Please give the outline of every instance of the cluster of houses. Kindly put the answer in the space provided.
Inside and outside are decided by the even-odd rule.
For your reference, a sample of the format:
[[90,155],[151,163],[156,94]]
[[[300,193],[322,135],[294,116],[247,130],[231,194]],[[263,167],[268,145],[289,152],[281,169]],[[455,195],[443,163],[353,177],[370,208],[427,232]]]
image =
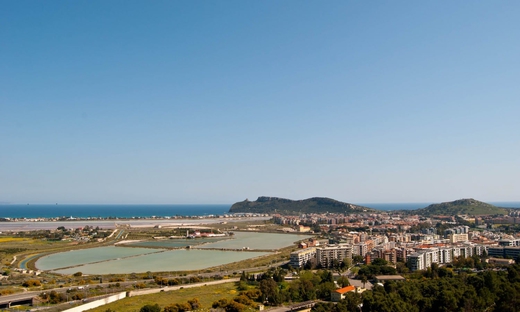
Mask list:
[[[475,255],[492,257],[491,262],[502,263],[512,263],[510,260],[503,261],[497,258],[510,259],[520,258],[520,238],[492,230],[496,216],[481,216],[477,217],[457,216],[468,222],[474,222],[479,231],[471,231],[469,227],[465,225],[458,226],[455,216],[442,216],[426,217],[388,212],[390,213],[364,213],[352,215],[329,213],[294,216],[273,215],[273,221],[278,224],[289,226],[296,232],[306,232],[317,226],[329,235],[329,241],[318,245],[308,244],[301,249],[291,254],[291,266],[300,268],[310,260],[329,268],[333,260],[342,261],[343,257],[362,256],[366,263],[370,263],[370,259],[381,258],[393,263],[401,262],[406,263],[411,270],[422,270],[430,267],[433,263],[442,264],[450,263],[459,257],[471,257]],[[437,233],[437,227],[423,228],[424,223],[435,224],[440,223],[454,225],[441,233]],[[509,218],[512,223],[520,223],[520,212],[514,212],[503,218]],[[359,231],[350,231],[346,229],[356,229]]]
[[[366,233],[351,232],[343,233],[328,241],[312,239],[305,243],[300,243],[300,249],[290,254],[290,265],[294,267],[302,267],[309,261],[320,265],[325,268],[329,268],[346,258],[351,258],[355,255],[362,256],[366,264],[371,263],[371,259],[380,258],[392,263],[405,262],[411,271],[428,269],[433,263],[442,264],[450,264],[458,257],[468,258],[474,256],[489,256],[491,262],[501,264],[514,263],[514,261],[502,261],[496,258],[511,259],[520,258],[520,239],[511,239],[489,240],[483,235],[469,233],[469,228],[465,226],[447,229],[444,238],[434,234],[414,234],[406,233],[386,235],[370,235]],[[473,240],[467,239],[470,234]]]

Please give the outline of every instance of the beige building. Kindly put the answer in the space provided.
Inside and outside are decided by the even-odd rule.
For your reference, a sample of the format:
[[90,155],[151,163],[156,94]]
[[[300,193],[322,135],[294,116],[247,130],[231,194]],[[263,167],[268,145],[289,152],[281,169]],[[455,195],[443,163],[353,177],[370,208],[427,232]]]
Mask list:
[[335,302],[339,302],[341,300],[345,299],[345,294],[349,292],[355,291],[357,289],[353,286],[346,286],[346,287],[339,289],[336,290],[331,293],[331,301]]
[[335,260],[341,263],[343,259],[347,258],[352,259],[352,246],[348,244],[340,244],[336,245],[329,245],[325,247],[318,248],[316,253],[317,261],[322,267],[327,268],[331,267]]
[[461,242],[467,242],[468,240],[468,234],[449,234],[448,237],[451,243],[453,244]]

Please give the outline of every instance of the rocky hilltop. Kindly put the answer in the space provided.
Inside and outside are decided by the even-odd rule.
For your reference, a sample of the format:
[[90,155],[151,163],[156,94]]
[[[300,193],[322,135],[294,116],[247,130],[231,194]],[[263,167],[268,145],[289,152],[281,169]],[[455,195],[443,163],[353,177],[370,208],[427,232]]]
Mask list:
[[423,215],[460,215],[464,214],[471,215],[484,215],[507,214],[508,210],[504,208],[499,207],[483,202],[471,198],[469,199],[461,199],[450,202],[445,202],[437,204],[433,204],[421,209],[416,210],[417,213]]
[[288,214],[319,213],[324,213],[328,212],[333,213],[348,213],[373,212],[377,211],[374,209],[357,205],[341,202],[333,199],[327,198],[316,197],[303,200],[291,200],[282,198],[261,196],[255,201],[251,201],[247,200],[233,204],[228,212],[233,213],[269,213]]

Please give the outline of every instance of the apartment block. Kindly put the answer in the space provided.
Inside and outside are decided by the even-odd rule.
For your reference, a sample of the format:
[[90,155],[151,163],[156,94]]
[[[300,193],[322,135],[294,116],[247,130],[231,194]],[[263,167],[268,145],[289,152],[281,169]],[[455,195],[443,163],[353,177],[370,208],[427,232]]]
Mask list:
[[340,244],[338,245],[330,245],[325,247],[317,248],[316,256],[317,258],[317,262],[321,264],[322,267],[331,267],[335,259],[340,262],[344,260],[342,259],[348,258],[352,259],[352,246],[348,244]]
[[305,249],[304,249],[293,252],[290,255],[290,265],[295,268],[303,267],[309,260],[313,260],[316,256],[316,252],[317,248],[315,247],[310,247]]

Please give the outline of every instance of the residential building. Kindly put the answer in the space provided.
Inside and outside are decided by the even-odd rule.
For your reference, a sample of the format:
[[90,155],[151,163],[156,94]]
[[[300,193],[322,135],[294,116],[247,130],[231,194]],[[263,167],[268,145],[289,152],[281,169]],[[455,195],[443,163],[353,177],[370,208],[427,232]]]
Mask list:
[[323,267],[327,268],[332,266],[335,259],[339,262],[343,261],[343,259],[347,258],[352,259],[352,246],[348,244],[339,244],[337,245],[330,245],[325,247],[317,248],[317,252],[316,254],[317,258],[317,262]]
[[295,251],[290,254],[290,261],[289,263],[292,267],[297,268],[303,267],[308,261],[313,260],[315,259],[316,255],[316,247],[310,247],[304,249]]

